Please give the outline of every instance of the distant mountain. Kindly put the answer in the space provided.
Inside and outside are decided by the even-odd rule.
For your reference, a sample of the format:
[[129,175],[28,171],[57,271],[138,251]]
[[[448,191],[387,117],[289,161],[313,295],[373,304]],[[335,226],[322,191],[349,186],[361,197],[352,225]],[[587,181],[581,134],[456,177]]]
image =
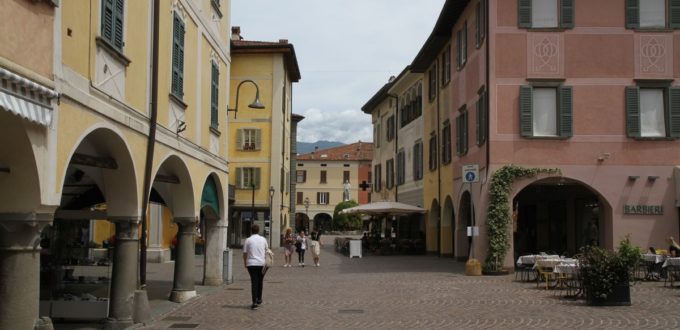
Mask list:
[[334,141],[325,141],[321,141],[313,142],[303,142],[297,141],[297,154],[304,154],[309,153],[315,150],[315,147],[318,147],[318,149],[323,149],[346,145],[345,143]]

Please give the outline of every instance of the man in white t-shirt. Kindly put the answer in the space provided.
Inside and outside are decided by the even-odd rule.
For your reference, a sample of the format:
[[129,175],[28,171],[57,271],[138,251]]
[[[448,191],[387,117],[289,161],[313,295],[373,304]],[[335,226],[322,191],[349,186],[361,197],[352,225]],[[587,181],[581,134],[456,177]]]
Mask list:
[[253,224],[251,228],[251,235],[245,242],[243,248],[243,255],[244,265],[247,269],[251,280],[251,288],[252,302],[251,309],[258,309],[262,302],[263,281],[264,275],[263,270],[265,263],[265,255],[268,248],[267,240],[263,237],[259,235],[259,227],[257,224]]

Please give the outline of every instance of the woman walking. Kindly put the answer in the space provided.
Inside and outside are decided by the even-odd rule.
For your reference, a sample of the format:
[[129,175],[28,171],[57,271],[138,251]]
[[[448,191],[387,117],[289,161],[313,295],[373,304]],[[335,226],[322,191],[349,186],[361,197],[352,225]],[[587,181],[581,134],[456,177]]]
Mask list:
[[292,254],[295,249],[295,238],[293,237],[292,230],[291,228],[287,228],[284,237],[284,267],[291,267],[292,258]]
[[310,247],[312,254],[315,266],[318,267],[320,266],[319,259],[320,253],[320,249],[322,245],[320,241],[320,237],[316,232],[312,232],[311,236],[311,240]]
[[304,231],[300,231],[298,238],[297,236],[296,250],[298,254],[298,256],[299,266],[303,267],[305,266],[304,257],[308,244],[308,240],[306,236]]

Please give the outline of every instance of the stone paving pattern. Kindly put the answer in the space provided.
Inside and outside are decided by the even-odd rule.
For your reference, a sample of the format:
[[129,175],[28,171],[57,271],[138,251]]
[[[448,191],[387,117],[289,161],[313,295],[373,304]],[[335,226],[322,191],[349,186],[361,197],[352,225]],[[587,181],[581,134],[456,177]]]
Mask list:
[[321,267],[313,267],[310,256],[306,267],[283,268],[283,250],[277,251],[276,265],[265,277],[263,304],[259,310],[250,310],[250,282],[242,261],[240,250],[234,250],[234,283],[207,292],[162,315],[156,315],[156,321],[143,329],[193,328],[198,329],[485,329],[680,329],[680,290],[664,287],[663,282],[644,282],[634,285],[631,290],[632,306],[618,307],[588,307],[583,301],[563,298],[560,291],[538,289],[534,283],[514,282],[514,275],[470,277],[464,275],[464,264],[450,259],[431,256],[367,256],[350,259],[333,251],[331,237],[327,237],[321,258]]

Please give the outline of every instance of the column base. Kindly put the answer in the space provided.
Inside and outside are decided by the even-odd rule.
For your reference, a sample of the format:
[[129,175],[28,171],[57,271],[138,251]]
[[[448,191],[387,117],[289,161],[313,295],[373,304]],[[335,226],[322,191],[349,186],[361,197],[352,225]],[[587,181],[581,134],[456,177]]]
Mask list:
[[224,282],[222,278],[209,278],[207,276],[204,280],[204,281],[203,285],[208,286],[221,286]]
[[132,319],[126,319],[120,320],[111,318],[107,318],[104,325],[103,329],[106,330],[121,330],[126,329],[134,325],[134,323]]
[[181,303],[186,301],[197,296],[197,294],[195,290],[189,291],[185,291],[173,290],[171,293],[169,300],[173,302]]

